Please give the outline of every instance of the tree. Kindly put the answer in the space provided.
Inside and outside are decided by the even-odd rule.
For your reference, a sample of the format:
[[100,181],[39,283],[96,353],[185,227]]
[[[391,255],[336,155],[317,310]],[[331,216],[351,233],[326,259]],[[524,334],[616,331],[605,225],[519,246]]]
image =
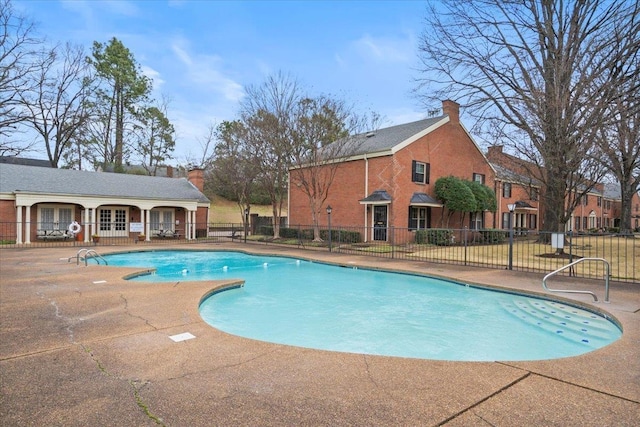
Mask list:
[[269,196],[272,207],[274,238],[279,238],[280,232],[280,220],[283,206],[287,192],[287,173],[293,154],[293,128],[291,124],[294,110],[302,95],[299,85],[295,79],[282,73],[268,77],[260,86],[251,86],[246,89],[247,95],[241,104],[240,118],[246,131],[247,142],[258,172],[257,179]]
[[[629,83],[637,73],[637,55],[639,44],[638,3],[631,1],[614,2],[603,0],[568,1],[536,0],[521,2],[497,0],[478,0],[471,2],[445,0],[431,4],[420,44],[420,54],[423,75],[419,90],[428,90],[420,96],[427,102],[452,97],[466,104],[467,112],[477,119],[480,131],[485,124],[507,146],[533,164],[526,172],[543,183],[541,197],[544,201],[542,230],[561,232],[582,195],[588,192],[602,176],[602,167],[596,167],[598,130],[612,119],[607,107],[615,100],[628,97],[639,86]],[[627,37],[617,40],[617,28],[623,29]],[[621,84],[625,91],[616,90]]]
[[166,107],[162,106],[162,110],[156,106],[149,106],[142,109],[137,116],[139,123],[136,127],[138,136],[135,150],[140,156],[142,161],[142,165],[149,175],[155,176],[157,171],[157,167],[171,158],[171,154],[175,148],[175,129],[166,116]]
[[475,210],[471,211],[475,213],[490,212],[496,212],[497,208],[497,203],[494,191],[488,187],[476,181],[470,181],[464,180],[464,182],[469,188],[473,194],[476,203]]
[[215,133],[217,143],[214,149],[214,153],[207,179],[214,193],[221,195],[236,202],[244,223],[244,209],[250,209],[251,196],[257,175],[259,171],[255,166],[256,162],[252,157],[247,140],[247,131],[242,121],[224,121],[218,127]]
[[[461,225],[463,224],[464,218],[464,213],[469,212],[477,212],[479,209],[474,194],[469,186],[461,179],[454,176],[440,177],[435,183],[434,190],[436,197],[442,201],[444,205],[442,212],[441,223],[443,227],[448,227],[451,216],[456,212],[462,213]],[[445,208],[448,212],[446,223],[444,221],[444,214]]]
[[132,53],[119,40],[114,37],[106,45],[98,42],[93,43],[92,56],[86,59],[95,69],[98,80],[98,84],[95,89],[96,97],[95,105],[100,107],[100,118],[97,122],[102,126],[93,129],[99,133],[97,142],[103,145],[101,151],[104,155],[104,164],[114,161],[116,170],[121,172],[126,150],[125,145],[125,134],[127,121],[134,117],[136,112],[136,106],[146,100],[152,88],[150,80],[143,74]]
[[34,34],[34,26],[27,18],[15,13],[10,0],[0,0],[0,155],[11,154],[16,155],[31,148],[12,141],[11,138],[18,128],[27,118],[21,102],[19,93],[32,87],[32,82],[31,78],[35,68],[34,58],[37,48],[41,42]]
[[56,47],[50,50],[41,51],[37,71],[33,73],[34,86],[29,90],[22,91],[19,95],[24,109],[28,112],[26,120],[42,139],[50,162],[52,167],[58,167],[61,160],[67,151],[71,149],[72,142],[77,139],[89,116],[87,109],[88,86],[90,81],[84,51],[81,47],[73,47],[68,44],[63,47]]
[[603,154],[600,158],[603,166],[613,174],[620,186],[621,199],[620,232],[624,234],[630,234],[632,230],[632,198],[635,192],[640,191],[640,98],[637,90],[634,95],[624,98],[620,98],[610,105],[611,115],[617,118],[612,124],[601,129],[599,144],[600,149]]
[[320,234],[319,220],[322,208],[327,199],[337,171],[341,164],[341,160],[353,154],[361,144],[362,139],[350,138],[353,133],[362,130],[363,125],[376,126],[379,115],[371,114],[371,123],[367,122],[368,117],[355,114],[352,108],[343,101],[326,96],[321,96],[314,98],[304,97],[298,101],[294,109],[292,122],[293,130],[292,164],[289,172],[290,182],[298,187],[308,198],[314,232],[314,241],[322,241]]

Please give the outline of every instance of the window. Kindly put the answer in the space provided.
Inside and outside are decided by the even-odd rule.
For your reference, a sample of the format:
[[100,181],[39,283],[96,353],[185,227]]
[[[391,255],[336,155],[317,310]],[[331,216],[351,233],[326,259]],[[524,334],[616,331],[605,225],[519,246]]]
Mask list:
[[535,201],[539,200],[538,199],[538,188],[534,187],[530,187],[530,200]]
[[584,203],[581,203],[585,206],[588,205],[588,196],[586,193],[584,196],[583,194],[582,201]]
[[585,230],[588,228],[588,217],[584,216],[586,217],[583,217],[583,224],[582,229]]
[[479,230],[483,228],[484,220],[484,216],[482,212],[472,212],[470,218],[470,229],[475,230]]
[[429,179],[430,165],[427,163],[419,162],[414,160],[412,163],[412,182],[427,184],[429,183]]
[[575,218],[575,222],[574,231],[580,230],[580,226],[581,222],[580,222],[581,220],[579,216],[576,216]]
[[154,209],[150,211],[150,230],[169,230],[174,231],[173,210],[162,210]]
[[528,228],[531,230],[535,230],[537,227],[537,215],[535,214],[530,214],[529,217],[529,224]]
[[602,197],[597,197],[597,206],[600,207],[602,206]]
[[67,230],[73,219],[73,207],[69,206],[49,206],[46,205],[38,207],[38,229],[45,230]]
[[509,229],[509,219],[510,213],[508,212],[503,212],[502,215],[502,229]]
[[423,229],[427,228],[427,207],[409,207],[409,229],[413,230],[418,229]]
[[596,226],[597,228],[601,228],[602,226],[602,221],[600,217],[597,217],[596,220]]
[[473,181],[483,184],[485,183],[485,174],[473,173]]
[[503,187],[502,196],[505,198],[510,198],[511,196],[511,183],[505,183],[507,182],[503,183]]

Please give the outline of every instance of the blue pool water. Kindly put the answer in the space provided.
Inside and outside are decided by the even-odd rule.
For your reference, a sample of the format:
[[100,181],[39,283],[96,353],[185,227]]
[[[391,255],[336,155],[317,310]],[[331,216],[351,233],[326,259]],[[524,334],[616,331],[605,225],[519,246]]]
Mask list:
[[444,360],[475,361],[506,361],[551,359],[583,354],[607,345],[621,337],[621,331],[614,323],[594,313],[562,303],[503,292],[496,292],[438,279],[412,275],[333,266],[288,258],[248,255],[234,252],[192,251],[156,251],[108,255],[109,265],[151,267],[158,269],[155,274],[138,277],[134,280],[164,282],[240,278],[246,281],[244,287],[228,290],[211,295],[200,306],[201,317],[209,324],[228,333],[258,340],[310,348],[356,353]]

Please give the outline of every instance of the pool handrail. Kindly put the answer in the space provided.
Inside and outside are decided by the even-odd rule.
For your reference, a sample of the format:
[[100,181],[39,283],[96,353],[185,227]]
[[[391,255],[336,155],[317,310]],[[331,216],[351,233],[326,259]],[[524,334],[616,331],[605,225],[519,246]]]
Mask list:
[[546,275],[545,276],[542,281],[542,285],[544,289],[550,292],[576,293],[591,294],[595,302],[598,302],[598,297],[594,292],[583,290],[566,290],[552,289],[548,287],[546,281],[549,278],[568,268],[570,268],[579,263],[587,261],[602,261],[605,265],[605,295],[604,302],[609,304],[610,265],[608,261],[603,258],[597,258],[585,257],[572,262]]

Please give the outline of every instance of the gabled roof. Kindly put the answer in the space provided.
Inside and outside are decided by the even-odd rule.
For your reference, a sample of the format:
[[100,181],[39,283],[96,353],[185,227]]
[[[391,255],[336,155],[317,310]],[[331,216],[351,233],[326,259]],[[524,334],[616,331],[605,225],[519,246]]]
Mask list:
[[206,203],[210,202],[207,197],[185,178],[165,178],[146,176],[48,168],[9,164],[0,164],[0,193],[10,194],[22,192],[32,193],[87,196],[147,199],[196,201]]
[[419,206],[423,206],[442,207],[443,205],[442,203],[425,193],[414,192],[412,196],[410,201],[410,205]]
[[357,156],[366,154],[381,153],[389,154],[393,151],[397,151],[398,146],[403,146],[421,137],[437,127],[446,123],[449,121],[449,117],[445,115],[443,116],[433,117],[405,124],[398,125],[369,132],[355,135],[349,138],[349,144],[355,147],[352,156]]
[[389,204],[392,199],[386,190],[376,190],[365,198],[360,200],[360,204]]
[[503,166],[493,162],[491,163],[496,173],[496,177],[501,180],[513,183],[522,184],[528,185],[541,186],[542,184],[538,179],[519,174]]

